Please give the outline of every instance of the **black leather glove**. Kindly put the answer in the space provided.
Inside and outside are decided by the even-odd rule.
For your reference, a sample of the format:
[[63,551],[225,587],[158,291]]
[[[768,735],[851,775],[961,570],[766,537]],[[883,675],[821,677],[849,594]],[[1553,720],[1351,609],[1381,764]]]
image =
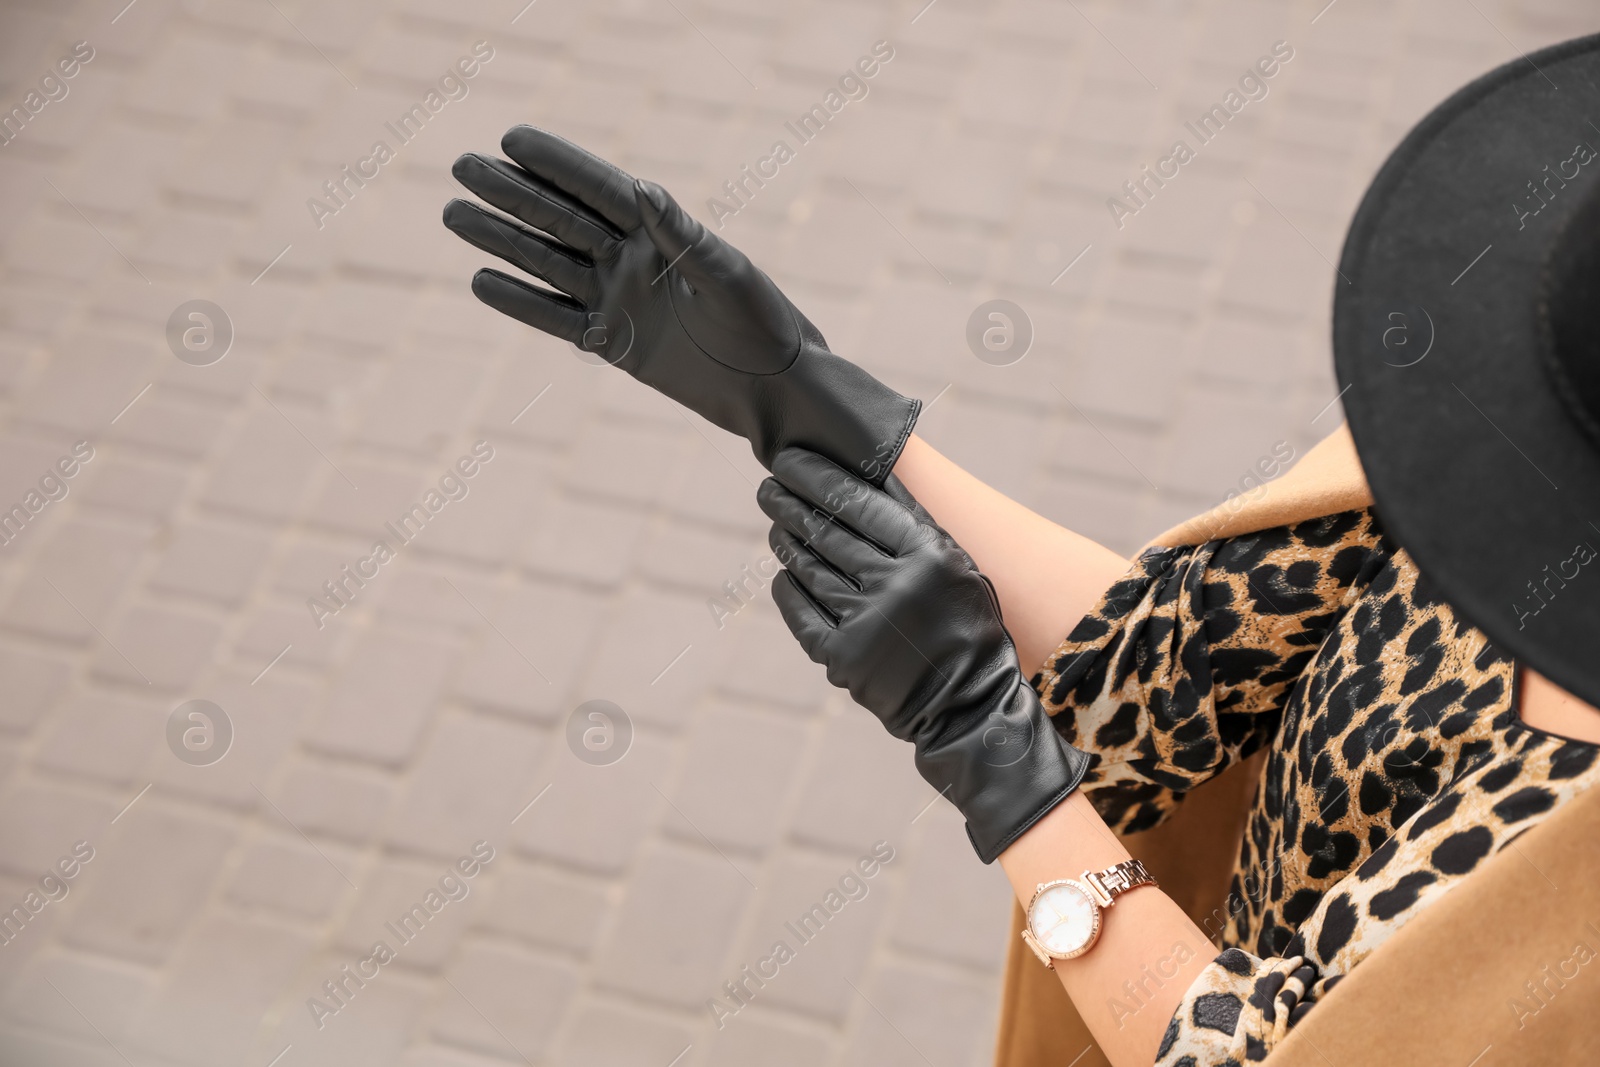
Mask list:
[[785,569],[772,584],[773,596],[788,626],[813,660],[826,666],[829,680],[879,717],[893,736],[912,742],[919,773],[966,816],[968,837],[986,864],[1078,786],[1091,757],[1062,740],[1022,672],[992,587],[970,558],[891,475],[878,490],[814,453],[790,448],[780,453],[757,495],[762,510],[775,521],[768,540]]
[[821,334],[746,256],[695,221],[657,184],[636,180],[605,161],[549,132],[521,124],[503,135],[502,149],[515,163],[471,152],[454,163],[454,177],[483,200],[527,224],[527,228],[458,198],[445,206],[444,224],[464,239],[556,288],[552,293],[494,269],[478,270],[471,287],[480,300],[512,317],[596,354],[723,428],[746,438],[764,467],[781,448],[795,444],[817,451],[877,485],[889,473],[911,431],[920,407],[828,350]]

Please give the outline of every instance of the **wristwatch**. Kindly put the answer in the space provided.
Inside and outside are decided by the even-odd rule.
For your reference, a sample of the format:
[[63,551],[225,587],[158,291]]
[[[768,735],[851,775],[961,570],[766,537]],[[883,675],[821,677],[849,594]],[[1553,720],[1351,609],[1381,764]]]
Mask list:
[[1120,895],[1140,886],[1156,884],[1140,860],[1130,860],[1096,872],[1085,871],[1078,880],[1060,880],[1039,884],[1027,908],[1027,923],[1020,936],[1045,966],[1053,969],[1053,960],[1074,958],[1090,951],[1100,936],[1103,910],[1111,905]]

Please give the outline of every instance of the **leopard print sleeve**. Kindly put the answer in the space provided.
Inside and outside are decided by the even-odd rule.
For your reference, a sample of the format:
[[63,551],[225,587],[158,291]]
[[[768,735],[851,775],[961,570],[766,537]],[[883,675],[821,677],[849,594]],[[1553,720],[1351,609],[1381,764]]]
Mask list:
[[[1318,978],[1317,969],[1300,956],[1264,960],[1238,948],[1225,948],[1192,984],[1166,1028],[1153,1067],[1193,1067],[1261,1062],[1311,1005],[1306,995]],[[1324,990],[1333,986],[1337,979],[1324,983]]]
[[1285,702],[1332,625],[1350,605],[1364,573],[1386,554],[1377,550],[1382,535],[1367,508],[1194,546],[1147,549],[1057,648],[1032,681],[1061,736],[1093,757],[1083,789],[1104,819],[1118,832],[1136,832],[1161,823],[1189,791],[1262,746],[1274,731]]

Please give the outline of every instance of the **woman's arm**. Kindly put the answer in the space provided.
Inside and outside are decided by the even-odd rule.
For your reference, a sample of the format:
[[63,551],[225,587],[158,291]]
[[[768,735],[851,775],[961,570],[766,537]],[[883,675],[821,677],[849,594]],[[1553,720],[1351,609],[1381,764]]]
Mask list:
[[[1015,633],[1002,625],[970,556],[953,537],[977,538],[1013,592],[1012,607],[1033,608],[1032,636],[1038,661],[1127,573],[1126,560],[1051,524],[973,479],[915,438],[900,461],[917,485],[945,507],[939,530],[923,496],[911,507],[895,487],[873,489],[817,455],[796,450],[781,452],[756,498],[774,524],[768,540],[786,569],[773,582],[773,596],[787,625],[813,660],[827,666],[828,677],[878,717],[892,736],[912,742],[919,773],[963,813],[973,846],[985,863],[998,857],[1020,900],[1029,901],[1037,884],[1109,867],[1130,857],[1078,787],[1091,757],[1061,739],[1025,678],[1012,647]],[[1133,889],[1109,908],[1103,938],[1085,956],[1056,965],[1060,980],[1116,1067],[1152,1064],[1174,1010],[1214,956],[1205,935],[1158,886]],[[1040,603],[1031,590],[1064,580],[1072,585],[1073,604]],[[1053,547],[1071,556],[1064,568],[1049,557]],[[1020,551],[1042,574],[1007,557]],[[816,522],[822,506],[842,522]]]
[[[1147,1067],[1154,1062],[1166,1027],[1185,993],[1217,954],[1206,935],[1158,886],[1146,886],[1121,895],[1105,914],[1101,937],[1083,957],[1055,961],[1055,972],[1080,1015],[1113,1067]],[[998,858],[1020,903],[1026,907],[1039,884],[1101,870],[1131,858],[1082,792],[1074,792],[1031,827]]]
[[931,515],[961,545],[995,586],[1004,614],[1004,624],[1015,642],[1024,673],[1032,674],[1113,583],[1126,573],[1131,563],[1105,547],[1048,520],[973,477],[916,435],[911,436],[892,471]]

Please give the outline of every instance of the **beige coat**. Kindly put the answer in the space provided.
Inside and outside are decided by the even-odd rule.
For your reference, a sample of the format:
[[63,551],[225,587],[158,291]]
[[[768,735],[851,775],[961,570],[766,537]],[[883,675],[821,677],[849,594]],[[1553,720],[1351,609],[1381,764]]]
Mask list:
[[[1537,1064],[1600,1064],[1600,959],[1592,958],[1562,983],[1555,968],[1570,968],[1576,945],[1600,953],[1600,789],[1575,797],[1413,918],[1345,978],[1280,1043],[1265,1062],[1271,1067],[1363,1067],[1370,1064],[1440,1064],[1456,1067]],[[1224,903],[1262,752],[1192,793],[1165,825],[1125,840],[1133,855],[1144,860],[1165,891],[1198,922]],[[1194,544],[1372,504],[1348,429],[1342,427],[1249,501],[1234,500],[1153,538],[1151,545]],[[1014,904],[996,1053],[996,1067],[1091,1067],[1108,1064],[1055,977],[1021,944],[1022,911]],[[1536,1013],[1524,985],[1531,980],[1549,989]]]

